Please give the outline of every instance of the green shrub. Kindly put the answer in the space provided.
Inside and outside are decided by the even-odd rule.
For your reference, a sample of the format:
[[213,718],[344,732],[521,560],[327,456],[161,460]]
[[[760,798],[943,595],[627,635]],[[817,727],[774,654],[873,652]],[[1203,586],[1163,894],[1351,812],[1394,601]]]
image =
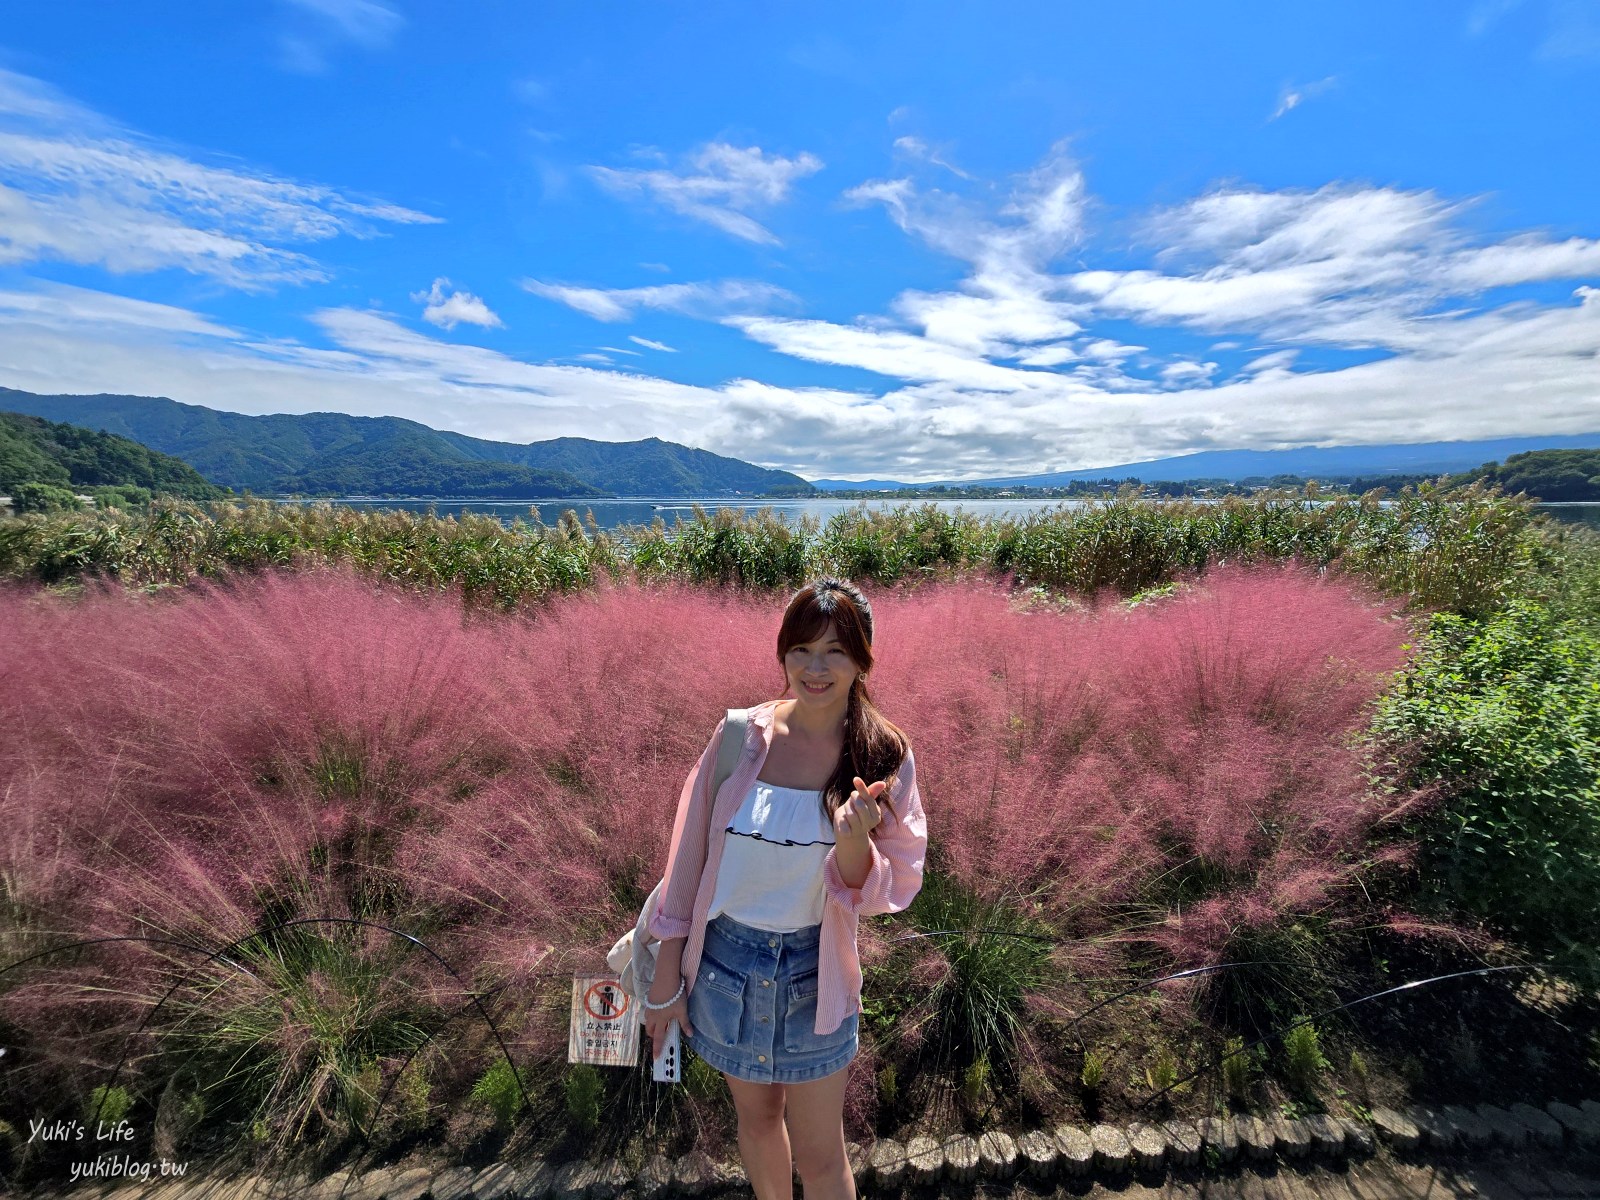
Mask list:
[[641,578],[673,577],[703,583],[757,587],[793,586],[803,581],[809,570],[808,548],[819,524],[814,516],[804,516],[792,527],[768,507],[749,517],[737,509],[722,507],[709,514],[698,502],[692,505],[693,521],[680,518],[670,532],[658,517],[651,527],[630,526],[616,532],[631,541],[630,559]]
[[1110,1055],[1104,1051],[1091,1049],[1085,1053],[1083,1066],[1079,1077],[1085,1090],[1089,1092],[1097,1092],[1103,1083]]
[[153,494],[149,488],[131,484],[95,486],[86,489],[98,508],[115,507],[127,509],[142,508],[150,503]]
[[1369,1070],[1365,1059],[1358,1050],[1352,1049],[1349,1056],[1349,1073],[1352,1081],[1364,1100],[1370,1096],[1369,1075]]
[[1408,824],[1404,832],[1420,841],[1419,906],[1479,918],[1588,988],[1600,985],[1600,935],[1593,915],[1600,911],[1600,639],[1531,600],[1518,600],[1480,624],[1449,614],[1435,615],[1413,664],[1380,704],[1373,731],[1393,752],[1390,764],[1403,786],[1438,782],[1447,797],[1439,807]]
[[817,540],[817,557],[826,568],[852,578],[868,578],[886,584],[908,577],[927,577],[943,570],[984,559],[995,532],[967,510],[945,511],[930,503],[877,510],[862,505],[830,517]]
[[566,1105],[569,1118],[579,1131],[592,1131],[598,1127],[604,1084],[599,1071],[592,1064],[580,1063],[572,1066],[565,1078]]
[[1308,1021],[1293,1026],[1283,1037],[1286,1076],[1293,1087],[1305,1094],[1313,1093],[1318,1076],[1331,1065],[1321,1050],[1319,1033],[1314,1023]]
[[518,1084],[518,1078],[511,1064],[502,1056],[476,1082],[471,1092],[472,1100],[489,1108],[493,1113],[497,1126],[503,1130],[509,1129],[525,1105],[522,1089]]
[[377,1104],[383,1085],[380,1065],[375,1057],[367,1057],[353,1073],[345,1073],[339,1079],[339,1086],[344,1099],[345,1111],[356,1125],[367,1130],[377,1110]]
[[1241,1103],[1247,1100],[1250,1086],[1256,1065],[1255,1050],[1246,1051],[1243,1038],[1235,1036],[1227,1039],[1221,1064],[1225,1089],[1229,1097]]
[[897,1073],[894,1065],[890,1063],[885,1065],[878,1071],[877,1078],[880,1102],[885,1108],[892,1108],[898,1097]]
[[30,513],[49,513],[61,511],[80,511],[86,506],[71,489],[43,483],[23,483],[13,489],[11,498],[14,512],[19,515]]
[[1557,617],[1574,622],[1592,634],[1600,635],[1600,530],[1588,525],[1545,519],[1534,529],[1552,560],[1551,567],[1534,580],[1529,588],[1530,598],[1539,599]]
[[1405,489],[1383,507],[1379,495],[1321,497],[1308,487],[1303,494],[1273,493],[1203,505],[1188,500],[1156,502],[1132,494],[1076,508],[1037,512],[1019,521],[1002,521],[987,545],[994,570],[1016,572],[1018,579],[1076,593],[1106,587],[1128,596],[1163,585],[1179,572],[1202,571],[1221,561],[1295,558],[1305,563],[1352,572],[1391,594],[1409,594],[1420,605],[1481,617],[1523,592],[1556,558],[1531,503],[1478,485],[1446,491],[1426,485]]
[[1190,1085],[1186,1083],[1177,1087],[1173,1087],[1181,1075],[1181,1063],[1169,1045],[1162,1043],[1157,1046],[1149,1062],[1144,1069],[1144,1081],[1153,1092],[1162,1092],[1170,1088],[1176,1092],[1188,1091]]
[[980,1056],[977,1060],[968,1066],[963,1075],[963,1094],[969,1104],[977,1104],[982,1098],[990,1073],[990,1065],[986,1057]]
[[406,1131],[414,1131],[425,1127],[431,1106],[431,1086],[426,1070],[420,1061],[413,1059],[407,1066],[394,1086],[394,1091],[390,1103],[398,1105],[398,1121]]
[[85,1103],[83,1124],[92,1132],[102,1127],[110,1129],[125,1117],[132,1103],[130,1093],[123,1087],[119,1085],[107,1089],[103,1086],[96,1086]]

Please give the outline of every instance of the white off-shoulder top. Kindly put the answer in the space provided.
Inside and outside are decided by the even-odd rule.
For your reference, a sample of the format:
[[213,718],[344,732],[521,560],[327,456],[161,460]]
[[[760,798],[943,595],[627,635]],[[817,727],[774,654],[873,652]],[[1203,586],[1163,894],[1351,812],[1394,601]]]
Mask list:
[[708,919],[723,912],[743,924],[784,933],[822,922],[825,901],[824,860],[835,842],[832,824],[822,813],[821,790],[778,787],[757,779],[726,827],[726,839]]

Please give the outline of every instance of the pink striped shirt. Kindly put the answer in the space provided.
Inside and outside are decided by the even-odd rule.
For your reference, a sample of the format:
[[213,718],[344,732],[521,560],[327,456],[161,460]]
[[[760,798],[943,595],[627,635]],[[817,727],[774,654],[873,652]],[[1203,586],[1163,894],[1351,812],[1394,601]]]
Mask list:
[[[815,1033],[833,1032],[853,1012],[860,1012],[862,976],[856,942],[858,916],[904,911],[921,888],[927,841],[926,822],[916,784],[913,758],[909,747],[877,826],[869,836],[870,868],[859,889],[844,886],[832,848],[824,860],[825,901],[819,941],[818,994]],[[674,823],[662,899],[648,926],[659,939],[686,937],[681,967],[689,991],[694,985],[724,845],[726,825],[756,781],[771,745],[774,711],[779,701],[769,701],[751,709],[741,759],[714,798],[710,794],[725,717],[682,787]]]

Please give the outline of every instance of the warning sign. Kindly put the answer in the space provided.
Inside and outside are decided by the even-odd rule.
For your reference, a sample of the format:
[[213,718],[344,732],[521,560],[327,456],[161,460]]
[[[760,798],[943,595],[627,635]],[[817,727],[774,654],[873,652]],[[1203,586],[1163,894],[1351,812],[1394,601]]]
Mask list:
[[638,1062],[640,1028],[637,1007],[613,976],[576,976],[573,983],[572,1012],[569,1033],[569,1062],[616,1066],[632,1066]]

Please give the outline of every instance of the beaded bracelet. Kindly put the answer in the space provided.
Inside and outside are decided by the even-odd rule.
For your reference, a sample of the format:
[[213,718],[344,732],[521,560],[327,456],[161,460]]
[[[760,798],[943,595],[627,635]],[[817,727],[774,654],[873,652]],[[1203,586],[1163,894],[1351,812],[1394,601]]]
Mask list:
[[640,1001],[647,1010],[661,1010],[672,1006],[683,996],[686,984],[686,979],[681,977],[678,990],[668,1001],[658,1004],[651,1003],[646,997]]

